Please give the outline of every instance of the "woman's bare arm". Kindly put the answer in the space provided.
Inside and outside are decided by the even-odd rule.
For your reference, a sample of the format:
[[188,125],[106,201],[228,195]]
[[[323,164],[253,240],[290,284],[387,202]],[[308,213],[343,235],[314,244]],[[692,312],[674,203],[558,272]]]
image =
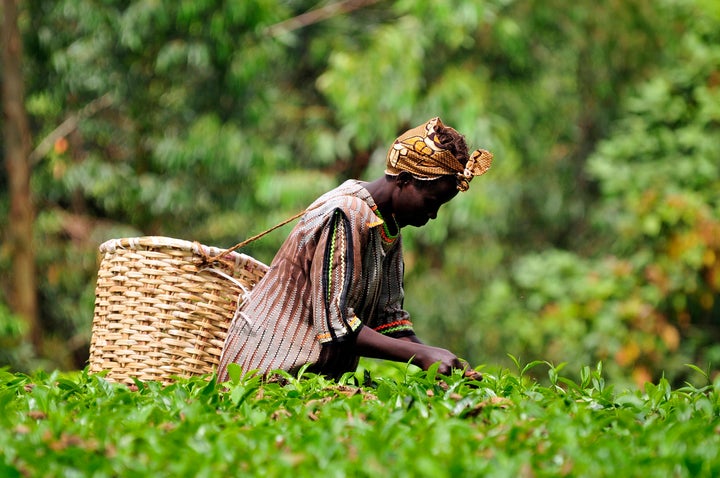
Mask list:
[[355,346],[357,354],[362,356],[402,362],[410,362],[426,370],[434,363],[441,362],[437,372],[446,375],[451,374],[453,369],[461,369],[467,366],[454,354],[447,350],[422,344],[417,337],[412,336],[401,339],[385,336],[369,327],[364,326],[360,330],[356,338]]

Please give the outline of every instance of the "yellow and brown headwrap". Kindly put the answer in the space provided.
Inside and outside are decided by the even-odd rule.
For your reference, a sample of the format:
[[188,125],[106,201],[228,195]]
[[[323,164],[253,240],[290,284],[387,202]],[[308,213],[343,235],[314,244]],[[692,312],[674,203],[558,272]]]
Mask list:
[[437,137],[437,129],[444,126],[439,117],[431,118],[427,123],[409,130],[396,139],[387,154],[385,173],[394,176],[404,171],[412,174],[415,178],[423,180],[433,180],[445,175],[455,175],[457,179],[457,188],[461,191],[466,191],[472,178],[483,174],[489,170],[494,156],[488,151],[479,149],[472,152],[465,166],[443,145],[439,141]]

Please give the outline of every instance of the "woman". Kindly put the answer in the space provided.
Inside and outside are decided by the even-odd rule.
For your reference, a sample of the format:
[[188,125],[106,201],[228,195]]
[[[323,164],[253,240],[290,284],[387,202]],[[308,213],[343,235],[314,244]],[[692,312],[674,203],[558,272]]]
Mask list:
[[462,191],[467,191],[471,178],[485,173],[490,168],[492,153],[478,149],[469,155],[463,135],[434,118],[395,139],[387,155],[385,175],[371,182],[350,180],[316,200],[308,209],[278,252],[267,273],[250,293],[229,329],[219,366],[219,379],[226,380],[228,363],[238,363],[245,373],[256,371],[264,374],[279,368],[293,373],[307,363],[310,371],[336,377],[355,369],[361,356],[413,363],[424,369],[439,361],[439,373],[448,374],[454,369],[466,366],[451,351],[423,344],[415,335],[409,315],[403,308],[403,265],[400,229],[406,226],[420,227],[436,217],[440,207]]

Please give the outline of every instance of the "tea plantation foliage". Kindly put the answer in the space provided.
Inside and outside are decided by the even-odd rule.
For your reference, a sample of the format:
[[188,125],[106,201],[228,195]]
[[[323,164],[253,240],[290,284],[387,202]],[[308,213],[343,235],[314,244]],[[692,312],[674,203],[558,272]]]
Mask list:
[[[370,477],[374,476],[427,477],[488,476],[496,477],[633,476],[713,477],[720,473],[720,379],[710,383],[704,371],[691,369],[706,385],[671,388],[667,380],[646,384],[644,390],[618,391],[603,376],[601,365],[581,368],[578,383],[563,375],[564,367],[535,362],[509,370],[485,368],[483,381],[472,381],[459,374],[446,377],[399,365],[378,367],[371,363],[357,374],[349,374],[337,382],[306,374],[297,378],[279,373],[268,381],[241,377],[238,367],[231,369],[231,382],[218,385],[212,377],[184,379],[166,387],[157,383],[117,384],[83,373],[26,375],[0,371],[0,475],[4,477],[98,477],[129,476],[146,477],[287,476]],[[542,385],[526,374],[532,370],[547,375],[548,385]]]

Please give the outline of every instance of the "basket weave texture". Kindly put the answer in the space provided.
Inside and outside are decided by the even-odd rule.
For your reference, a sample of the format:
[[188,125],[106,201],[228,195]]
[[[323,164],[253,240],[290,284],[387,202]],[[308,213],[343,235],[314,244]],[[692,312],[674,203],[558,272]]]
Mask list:
[[[133,384],[133,379],[171,383],[173,376],[184,377],[214,372],[219,361],[228,328],[244,297],[267,271],[267,266],[251,257],[237,252],[223,253],[222,249],[205,246],[193,242],[157,236],[116,239],[105,242],[99,248],[102,258],[98,273],[89,362],[89,372],[94,373],[107,370],[106,380]],[[208,265],[206,258],[222,255],[221,259]]]

